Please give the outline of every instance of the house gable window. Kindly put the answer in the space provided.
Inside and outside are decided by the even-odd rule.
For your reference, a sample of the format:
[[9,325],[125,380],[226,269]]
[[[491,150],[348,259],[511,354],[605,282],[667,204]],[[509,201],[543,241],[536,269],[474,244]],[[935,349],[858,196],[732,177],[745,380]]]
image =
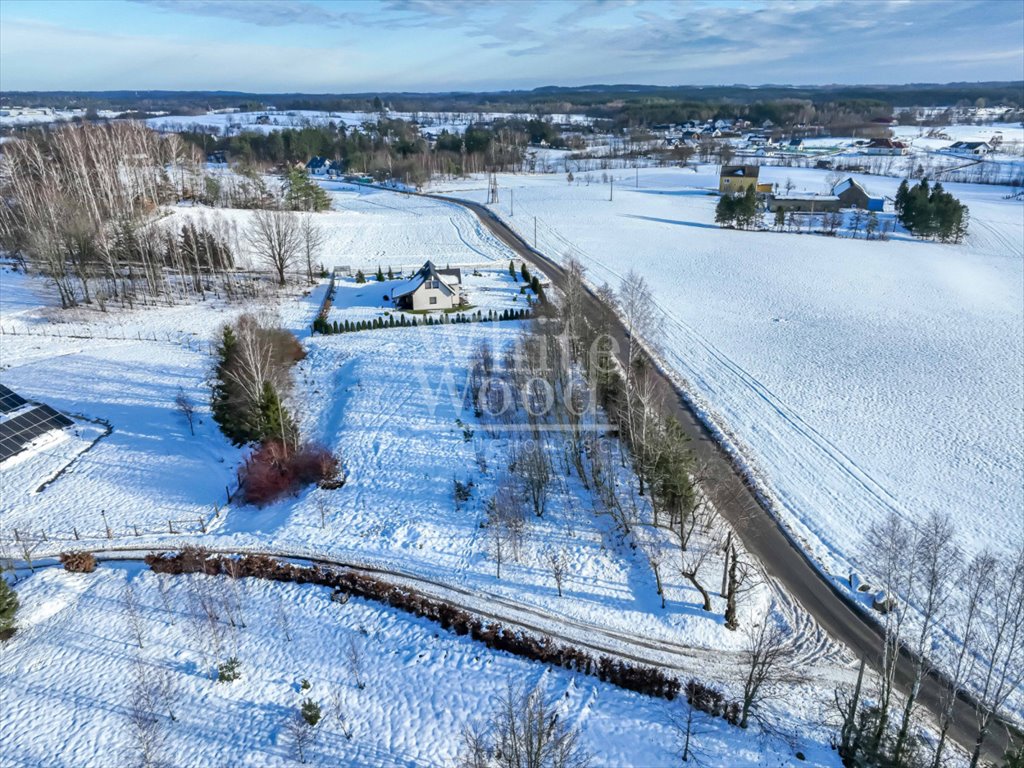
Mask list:
[[430,297],[429,298],[429,302],[432,306],[433,305],[437,304],[437,298],[436,296],[432,296]]

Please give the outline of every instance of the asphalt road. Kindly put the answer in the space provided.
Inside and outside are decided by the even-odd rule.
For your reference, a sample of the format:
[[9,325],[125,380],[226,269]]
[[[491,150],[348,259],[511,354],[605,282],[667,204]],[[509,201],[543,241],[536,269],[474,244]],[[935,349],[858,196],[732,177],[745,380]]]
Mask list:
[[[687,404],[687,400],[664,371],[658,368],[657,373],[664,386],[676,394],[669,405],[688,437],[697,461],[706,466],[710,474],[708,486],[717,509],[734,528],[748,550],[759,559],[770,576],[780,582],[826,631],[876,668],[880,661],[883,642],[880,627],[828,581],[764,506],[726,452]],[[438,195],[427,195],[471,210],[491,232],[522,258],[538,267],[558,287],[564,285],[565,273],[558,264],[534,249],[482,204]],[[977,733],[977,719],[974,707],[966,697],[959,697],[955,709],[955,719],[949,737],[971,752]],[[993,724],[982,756],[998,762],[1010,744],[1024,742],[1024,735],[1003,723]],[[918,702],[933,713],[939,711],[942,694],[949,685],[936,674],[923,680]],[[913,659],[905,654],[897,670],[897,681],[906,691],[912,678]],[[622,351],[626,348],[627,331],[617,316],[611,329]],[[588,293],[586,311],[592,316],[601,310],[597,299]]]

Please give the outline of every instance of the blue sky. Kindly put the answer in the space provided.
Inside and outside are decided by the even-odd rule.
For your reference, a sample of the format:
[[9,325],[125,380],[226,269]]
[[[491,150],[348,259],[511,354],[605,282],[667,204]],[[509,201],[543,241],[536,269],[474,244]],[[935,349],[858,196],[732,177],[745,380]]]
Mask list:
[[257,92],[340,92],[528,88],[552,84],[622,83],[673,84],[789,83],[794,84],[931,82],[1024,79],[1024,4],[1018,0],[676,0],[515,0],[507,2],[476,0],[97,0],[0,0],[0,90],[218,89]]

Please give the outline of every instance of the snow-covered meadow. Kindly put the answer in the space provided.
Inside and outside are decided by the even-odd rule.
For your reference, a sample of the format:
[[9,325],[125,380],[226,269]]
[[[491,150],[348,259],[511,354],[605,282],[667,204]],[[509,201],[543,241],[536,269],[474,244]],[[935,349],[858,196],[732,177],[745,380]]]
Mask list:
[[[429,259],[439,266],[502,261],[507,265],[509,257],[507,249],[469,212],[457,205],[343,182],[326,181],[321,183],[331,194],[332,210],[315,215],[315,221],[323,233],[324,240],[319,259],[328,270],[340,265],[375,273],[379,266],[386,272],[390,266],[396,271],[418,269]],[[200,206],[171,207],[160,224],[175,233],[188,221],[202,221],[224,229],[239,267],[263,268],[246,238],[252,215],[250,210],[215,208]]]
[[[506,459],[503,439],[491,439],[460,395],[472,349],[484,338],[497,350],[516,339],[524,324],[513,321],[309,336],[326,284],[270,295],[255,308],[275,311],[302,339],[309,356],[296,367],[293,406],[305,436],[323,442],[342,456],[348,480],[340,491],[311,489],[261,509],[232,505],[213,516],[245,453],[227,444],[209,417],[205,380],[210,367],[209,345],[223,322],[254,306],[216,301],[100,312],[94,309],[57,312],[45,282],[7,270],[1,275],[4,383],[30,397],[109,422],[113,430],[42,492],[26,486],[4,495],[0,527],[83,533],[83,542],[44,541],[36,555],[77,546],[146,547],[191,542],[224,549],[259,549],[320,555],[386,570],[427,592],[585,642],[626,650],[641,637],[649,660],[736,691],[742,635],[723,627],[724,600],[713,594],[713,613],[702,612],[698,595],[671,563],[678,549],[665,531],[642,525],[628,537],[569,478],[556,477],[547,512],[530,524],[520,555],[503,563],[501,580],[480,523]],[[602,685],[499,655],[377,606],[360,607],[348,630],[325,630],[338,608],[319,590],[253,585],[252,612],[267,618],[284,597],[296,616],[293,643],[266,620],[252,620],[252,637],[237,641],[252,681],[231,689],[210,682],[181,618],[169,629],[149,573],[135,576],[151,637],[142,656],[167,668],[182,692],[182,723],[199,723],[213,710],[226,713],[222,729],[171,727],[170,752],[185,755],[184,763],[242,752],[257,765],[289,760],[282,725],[298,679],[308,677],[322,691],[345,676],[336,649],[353,627],[381,622],[380,698],[364,705],[366,742],[325,739],[326,761],[351,753],[358,764],[446,764],[457,749],[459,712],[484,712],[481,696],[492,684],[481,669],[512,665],[492,681],[550,679],[553,696],[570,691],[568,707],[595,730],[585,738],[605,751],[598,764],[662,764],[671,758],[675,736],[660,725],[666,704],[628,696]],[[136,654],[124,643],[129,631],[114,599],[130,569],[104,569],[89,577],[47,571],[22,582],[21,630],[5,653],[4,688],[19,691],[1,726],[28,765],[40,754],[56,754],[69,764],[91,764],[87,755],[123,757],[131,741],[124,733],[124,698]],[[327,253],[352,267],[416,266],[425,256],[455,266],[495,262],[484,279],[501,290],[511,254],[463,211],[451,205],[373,190],[338,187],[332,192],[337,210],[318,216],[333,223]],[[798,745],[813,761],[830,761],[813,707],[802,704],[851,674],[851,662],[782,591],[763,583],[741,602],[741,620],[749,624],[770,611],[782,622],[810,680],[807,689],[790,689],[776,706],[791,726],[814,734]],[[713,725],[708,751],[718,764],[785,760],[792,750]],[[47,723],[77,725],[28,735],[21,724],[35,722],[40,693],[57,667],[61,697]],[[172,403],[180,385],[200,405],[195,437]],[[207,535],[179,525],[176,533],[155,533],[170,517],[205,519]],[[566,559],[565,596],[559,597],[548,561],[554,551]],[[666,605],[662,609],[650,557],[660,553]],[[474,483],[468,501],[454,504],[454,480]],[[719,554],[708,559],[706,577],[713,584],[722,574]],[[423,677],[405,678],[422,654],[432,660]],[[633,494],[641,522],[650,514]],[[209,211],[209,215],[245,216],[245,212]],[[83,636],[78,626],[104,626]],[[114,530],[105,542],[105,519]]]
[[[532,243],[536,217],[538,249],[557,260],[573,253],[586,264],[592,282],[617,286],[631,268],[647,278],[662,312],[656,340],[666,361],[706,415],[752,471],[783,520],[837,580],[865,567],[863,533],[893,508],[911,523],[936,510],[953,514],[968,552],[1000,547],[1024,537],[1024,257],[1024,206],[1002,187],[951,184],[946,187],[971,208],[971,231],[964,245],[919,242],[899,233],[887,242],[782,233],[721,230],[714,224],[718,169],[704,165],[698,169],[651,169],[638,172],[618,172],[612,202],[609,185],[561,176],[502,176],[499,215]],[[761,179],[782,185],[791,178],[797,189],[824,193],[828,175],[822,170],[765,167]],[[483,201],[487,186],[481,180],[446,183],[451,195]],[[899,180],[874,176],[857,176],[870,192],[892,197]],[[514,191],[515,215],[510,217],[509,200]]]
[[[153,742],[162,765],[295,765],[294,744],[287,725],[307,697],[320,703],[323,717],[316,740],[305,757],[312,765],[445,766],[457,764],[465,725],[485,722],[508,684],[542,690],[560,717],[580,730],[583,747],[595,756],[594,766],[664,766],[676,763],[681,745],[677,722],[686,704],[645,697],[569,671],[547,667],[497,651],[386,606],[352,597],[345,605],[332,601],[326,588],[245,579],[230,587],[221,577],[157,575],[139,566],[108,564],[89,574],[70,574],[52,567],[20,582],[21,629],[4,648],[0,671],[5,703],[0,709],[0,738],[5,766],[63,765],[100,768],[139,761],[138,740],[130,715],[141,678],[146,689],[160,692]],[[836,759],[819,735],[801,734],[793,744],[733,727],[697,712],[692,745],[707,766],[788,765],[797,750],[807,757],[800,765],[836,765]],[[209,627],[189,609],[201,593],[230,599],[236,628],[221,618],[219,656]],[[212,668],[232,655],[240,659],[240,677],[233,682],[215,682]],[[350,647],[358,649],[363,687],[358,687],[350,662]],[[135,619],[124,598],[129,583],[137,606]],[[813,722],[813,697],[805,701],[804,717]]]

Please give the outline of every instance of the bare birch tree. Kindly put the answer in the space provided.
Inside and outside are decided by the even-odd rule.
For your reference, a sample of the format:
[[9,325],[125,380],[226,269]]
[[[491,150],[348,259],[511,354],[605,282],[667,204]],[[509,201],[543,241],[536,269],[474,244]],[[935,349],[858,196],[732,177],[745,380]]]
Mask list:
[[539,688],[529,691],[509,684],[494,714],[485,726],[468,727],[464,734],[463,751],[460,761],[461,766],[505,768],[543,768],[549,766],[560,768],[588,768],[594,759],[581,743],[579,731],[570,727],[565,718],[560,718],[552,705],[546,701],[543,690]]
[[133,586],[130,581],[126,581],[122,593],[122,603],[124,607],[125,613],[134,638],[139,648],[143,648],[145,636],[145,624],[141,613],[137,595]]
[[960,559],[954,540],[955,529],[948,515],[932,513],[916,538],[916,547],[911,555],[916,575],[910,582],[910,594],[906,597],[912,601],[918,612],[917,621],[919,625],[910,645],[913,655],[913,676],[904,706],[903,716],[893,749],[893,760],[897,768],[903,764],[905,748],[915,706],[923,678],[931,669],[930,652],[936,640],[935,634],[946,616],[956,564]]
[[981,552],[961,567],[959,582],[964,589],[964,602],[962,608],[951,616],[951,622],[954,632],[960,639],[955,652],[954,662],[949,670],[950,685],[941,689],[941,707],[938,713],[939,737],[935,750],[932,768],[941,768],[949,731],[954,722],[955,705],[967,683],[973,676],[977,659],[974,653],[976,647],[986,598],[991,594],[997,565],[997,559],[989,552]]
[[279,285],[284,286],[286,282],[286,275],[295,263],[303,247],[303,239],[300,223],[296,214],[278,209],[257,209],[252,212],[252,219],[246,234],[247,241],[258,257],[262,261],[276,274]]
[[971,758],[971,768],[977,768],[985,742],[998,715],[1009,697],[1024,681],[1024,544],[1018,544],[1016,550],[1008,557],[1001,559],[996,567],[993,587],[986,602],[986,608],[976,648],[987,662],[975,685],[978,732]]
[[313,213],[307,213],[301,216],[300,231],[302,250],[306,268],[307,278],[310,283],[314,283],[314,267],[326,240],[322,227],[317,223]]

